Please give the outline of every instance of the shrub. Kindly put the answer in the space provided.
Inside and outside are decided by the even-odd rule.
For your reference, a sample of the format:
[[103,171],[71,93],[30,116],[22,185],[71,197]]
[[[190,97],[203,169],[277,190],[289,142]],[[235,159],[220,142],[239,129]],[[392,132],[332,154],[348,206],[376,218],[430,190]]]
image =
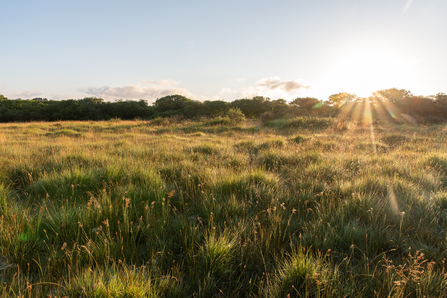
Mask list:
[[260,119],[262,123],[267,123],[265,122],[272,121],[274,118],[273,113],[268,111],[260,115]]
[[242,112],[240,108],[230,108],[226,114],[226,116],[233,122],[240,122],[245,120],[245,116]]
[[213,126],[218,125],[229,125],[233,122],[232,121],[228,116],[222,117],[223,116],[220,116],[216,117],[205,122],[207,123],[204,124]]
[[109,119],[109,122],[121,122],[122,121],[121,118],[117,117],[112,117],[114,118]]
[[149,124],[159,126],[163,126],[169,124],[169,120],[165,118],[161,117],[156,117],[158,118],[152,119],[149,123]]

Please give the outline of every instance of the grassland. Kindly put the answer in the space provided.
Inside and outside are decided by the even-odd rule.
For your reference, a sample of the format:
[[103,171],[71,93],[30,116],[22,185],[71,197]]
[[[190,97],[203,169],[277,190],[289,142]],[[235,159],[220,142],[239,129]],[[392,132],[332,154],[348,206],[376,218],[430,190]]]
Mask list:
[[290,297],[443,297],[447,295],[446,239],[447,217],[447,131],[441,126],[376,125],[372,128],[354,124],[342,125],[333,119],[300,119],[261,123],[251,122],[236,124],[205,121],[174,123],[169,120],[0,124],[0,297]]

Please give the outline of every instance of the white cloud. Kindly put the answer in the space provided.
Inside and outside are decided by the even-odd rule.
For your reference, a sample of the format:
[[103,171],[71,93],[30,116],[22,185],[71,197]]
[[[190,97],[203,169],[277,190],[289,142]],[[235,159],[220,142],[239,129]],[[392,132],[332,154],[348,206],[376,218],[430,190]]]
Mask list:
[[291,100],[298,96],[308,92],[312,89],[311,84],[303,80],[282,80],[277,77],[269,77],[267,78],[263,78],[259,80],[253,85],[242,89],[241,92],[241,97],[246,98],[250,98],[254,96],[262,96],[269,97],[273,99],[282,98],[287,100]]
[[263,78],[254,83],[253,85],[241,88],[222,88],[219,92],[217,96],[226,100],[229,101],[242,98],[251,98],[255,96],[263,96],[275,99],[282,98],[287,100],[291,100],[304,93],[309,93],[312,88],[311,84],[303,80],[282,80],[277,77],[269,77],[267,78]]
[[222,97],[225,95],[231,94],[236,95],[240,94],[240,91],[231,89],[232,88],[223,88],[218,92],[217,96],[221,96]]
[[50,93],[48,99],[55,100],[61,100],[74,99],[78,99],[79,97],[79,96],[63,94],[59,93]]
[[34,98],[39,97],[43,94],[42,93],[39,89],[34,89],[36,90],[27,90],[16,92],[10,93],[10,97],[9,95],[8,98],[17,98],[30,99]]
[[[311,85],[307,82],[303,80],[282,80],[277,77],[270,77],[266,78],[262,78],[252,85],[245,87],[223,88],[214,96],[208,97],[197,95],[193,93],[188,89],[179,87],[179,82],[171,80],[149,81],[143,81],[133,84],[115,87],[106,86],[100,87],[90,87],[77,90],[89,96],[93,96],[100,97],[108,101],[119,99],[130,100],[136,100],[143,99],[151,103],[157,99],[169,95],[179,94],[194,100],[204,101],[205,100],[222,100],[230,101],[242,98],[251,98],[258,95],[269,97],[273,99],[282,98],[290,100],[303,93],[307,92],[311,89]],[[237,80],[241,83],[247,79],[239,77]],[[231,79],[232,81],[237,79]]]
[[310,84],[306,82],[303,80],[295,80],[281,81],[280,78],[276,77],[270,77],[268,78],[263,78],[258,81],[255,85],[268,90],[280,90],[288,93],[293,92],[301,91],[303,90],[310,89],[311,88]]
[[206,100],[206,97],[196,95],[184,88],[177,87],[179,82],[168,80],[161,80],[159,81],[143,81],[135,84],[131,84],[119,87],[111,87],[107,86],[99,87],[91,87],[79,89],[78,90],[91,96],[101,97],[106,100],[113,100],[117,99],[134,100],[143,99],[152,102],[159,98],[169,95],[176,95],[174,94],[182,95],[191,99],[198,100]]
[[242,94],[240,90],[236,90],[231,88],[225,87],[226,88],[221,88],[217,94],[208,99],[213,101],[218,100],[231,101],[236,99],[241,98]]

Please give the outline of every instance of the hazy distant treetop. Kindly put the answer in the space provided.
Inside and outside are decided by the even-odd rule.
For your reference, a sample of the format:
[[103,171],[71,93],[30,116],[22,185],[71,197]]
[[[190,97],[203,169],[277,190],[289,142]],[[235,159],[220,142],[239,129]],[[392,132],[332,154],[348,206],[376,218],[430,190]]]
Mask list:
[[308,111],[312,110],[313,107],[321,101],[316,98],[310,97],[299,97],[297,98],[296,98],[291,102],[290,103],[291,106],[294,106],[302,108]]
[[444,103],[447,103],[447,94],[446,94],[442,92],[437,94],[436,95],[435,97],[436,101]]
[[329,99],[329,104],[332,105],[336,106],[334,105],[340,106],[347,103],[354,101],[357,97],[355,94],[351,94],[346,92],[341,92],[341,93],[330,95],[328,99]]
[[410,99],[414,95],[409,91],[403,89],[391,88],[390,89],[386,89],[377,91],[372,94],[375,95],[379,95],[384,98],[391,102],[395,103],[399,101],[406,100]]

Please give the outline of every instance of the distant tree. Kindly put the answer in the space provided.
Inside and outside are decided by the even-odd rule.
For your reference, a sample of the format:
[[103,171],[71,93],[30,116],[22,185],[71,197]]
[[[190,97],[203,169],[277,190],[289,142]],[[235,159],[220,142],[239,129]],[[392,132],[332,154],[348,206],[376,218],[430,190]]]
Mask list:
[[138,102],[139,105],[145,107],[149,106],[148,105],[148,102],[146,100],[142,99],[141,98]]
[[290,103],[291,106],[299,107],[305,109],[308,113],[312,112],[313,108],[317,105],[321,103],[321,101],[316,98],[310,97],[299,97],[297,98],[296,98],[291,102]]
[[142,118],[142,119],[150,117],[153,113],[152,108],[144,105],[140,102],[132,101],[120,101],[114,102],[107,103],[103,106],[101,104],[101,108],[104,114],[104,118],[112,118],[129,119]]
[[447,118],[447,94],[443,93],[439,93],[435,95],[437,96],[433,96],[433,109],[431,113],[439,117]]
[[337,106],[340,107],[345,104],[347,104],[354,101],[357,97],[355,94],[351,94],[346,92],[341,92],[341,93],[330,95],[328,99],[329,99],[329,102],[328,103],[333,106]]
[[411,92],[403,89],[392,88],[390,89],[386,89],[377,91],[372,94],[377,95],[378,95],[390,102],[398,104],[408,104],[409,101],[413,96]]
[[435,100],[438,102],[442,102],[447,104],[447,94],[446,94],[442,92],[437,94],[436,93]]
[[204,106],[202,102],[198,101],[194,101],[192,100],[190,101],[184,102],[183,107],[183,109],[178,112],[180,116],[181,115],[187,118],[192,118],[204,115],[206,113],[203,106]]
[[207,116],[214,117],[216,116],[225,114],[230,108],[231,107],[230,103],[221,100],[217,100],[215,101],[205,101],[203,104],[203,109],[204,109]]
[[271,101],[270,100],[269,108],[270,106],[270,110],[273,114],[274,118],[282,118],[287,112],[290,108],[290,107],[284,99],[279,99]]
[[170,111],[177,111],[182,109],[185,107],[185,103],[191,102],[192,100],[185,97],[181,95],[170,95],[158,99],[155,101],[153,105],[156,111],[160,113]]
[[95,97],[86,97],[78,101],[86,104],[102,104],[104,101],[104,99]]
[[260,96],[256,96],[251,99],[238,99],[232,102],[231,103],[231,107],[235,108],[239,108],[244,114],[247,117],[258,117],[265,112],[271,110],[270,99],[271,98]]

